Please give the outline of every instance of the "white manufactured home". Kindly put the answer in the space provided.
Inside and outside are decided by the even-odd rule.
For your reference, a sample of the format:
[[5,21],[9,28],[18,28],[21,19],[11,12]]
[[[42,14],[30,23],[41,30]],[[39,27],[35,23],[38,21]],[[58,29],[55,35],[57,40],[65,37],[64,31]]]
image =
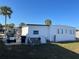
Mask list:
[[75,39],[75,28],[70,26],[60,25],[55,25],[49,26],[45,25],[33,24],[27,24],[27,26],[23,27],[22,28],[22,35],[20,36],[26,36],[26,38],[25,42],[28,43],[28,40],[36,40],[34,39],[39,40],[42,42],[40,43],[46,43],[48,41],[53,42],[66,41],[74,41]]
[[[74,27],[62,25],[53,25],[49,26],[47,25],[33,24],[27,24],[27,25],[21,28],[21,38],[20,39],[16,39],[16,42],[13,43],[19,44],[24,43],[24,44],[35,43],[40,43],[53,42],[67,41],[75,41],[76,40],[75,37],[76,34],[75,33],[76,29]],[[11,42],[10,44],[12,44]]]

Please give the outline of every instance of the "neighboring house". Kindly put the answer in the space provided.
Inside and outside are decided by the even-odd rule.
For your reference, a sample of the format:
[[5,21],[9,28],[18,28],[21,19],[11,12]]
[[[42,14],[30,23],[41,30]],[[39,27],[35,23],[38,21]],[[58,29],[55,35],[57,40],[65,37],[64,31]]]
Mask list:
[[[54,42],[67,41],[75,41],[76,40],[75,37],[76,34],[75,33],[76,29],[74,27],[62,25],[53,25],[49,26],[47,25],[33,24],[27,24],[27,25],[21,28],[21,39],[19,39],[19,42],[25,44],[30,44],[28,43],[32,44],[30,43],[34,44],[45,43],[50,42]],[[17,44],[17,39],[16,42]]]
[[10,45],[21,44],[21,28],[17,27],[15,27],[15,28],[7,31],[6,34],[6,40],[4,40],[5,44],[6,45]]

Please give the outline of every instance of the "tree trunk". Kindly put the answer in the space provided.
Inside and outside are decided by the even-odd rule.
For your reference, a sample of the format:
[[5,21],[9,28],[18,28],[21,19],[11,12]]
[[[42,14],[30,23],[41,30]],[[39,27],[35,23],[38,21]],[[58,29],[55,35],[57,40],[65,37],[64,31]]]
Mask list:
[[6,26],[7,22],[7,16],[5,14],[5,30],[7,30]]
[[6,27],[7,21],[7,16],[5,14],[5,33],[4,31],[5,36],[5,40],[6,40],[6,36],[7,26]]

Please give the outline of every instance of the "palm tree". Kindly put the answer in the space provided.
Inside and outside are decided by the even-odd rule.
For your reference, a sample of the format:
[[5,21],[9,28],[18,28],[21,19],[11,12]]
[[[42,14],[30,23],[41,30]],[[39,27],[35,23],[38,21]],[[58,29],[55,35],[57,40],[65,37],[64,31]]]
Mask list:
[[48,36],[50,40],[50,26],[52,25],[52,21],[50,19],[46,19],[45,21],[45,25],[49,26],[48,27],[48,33],[49,35]]
[[53,22],[49,19],[46,19],[45,21],[45,25],[46,25],[50,26],[52,23]]
[[7,22],[7,17],[11,18],[11,15],[13,12],[10,7],[6,6],[1,6],[0,9],[0,14],[4,16],[5,16],[5,30],[7,30],[6,26]]
[[[4,30],[5,37],[6,39],[6,34],[7,28],[6,27],[7,21],[7,17],[11,18],[11,15],[13,12],[10,7],[6,6],[1,6],[0,9],[0,14],[4,16],[5,16],[5,32]],[[3,41],[5,41],[4,39]]]
[[19,27],[22,27],[27,25],[23,22],[22,21],[19,25]]

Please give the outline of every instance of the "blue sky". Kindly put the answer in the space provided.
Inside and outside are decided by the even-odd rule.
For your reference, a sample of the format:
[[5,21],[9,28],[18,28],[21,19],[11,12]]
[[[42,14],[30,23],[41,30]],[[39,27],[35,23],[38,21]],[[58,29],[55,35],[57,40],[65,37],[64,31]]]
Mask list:
[[[79,0],[0,0],[0,6],[2,6],[6,5],[12,8],[13,12],[12,17],[9,21],[9,18],[7,23],[15,23],[17,25],[22,22],[27,23],[33,23],[40,24],[44,24],[45,19],[49,18],[50,19],[51,19],[53,24],[56,25],[60,25],[58,24],[64,25],[68,25],[73,26],[77,28],[79,28]],[[4,24],[4,17],[2,16],[0,16],[0,23]]]

